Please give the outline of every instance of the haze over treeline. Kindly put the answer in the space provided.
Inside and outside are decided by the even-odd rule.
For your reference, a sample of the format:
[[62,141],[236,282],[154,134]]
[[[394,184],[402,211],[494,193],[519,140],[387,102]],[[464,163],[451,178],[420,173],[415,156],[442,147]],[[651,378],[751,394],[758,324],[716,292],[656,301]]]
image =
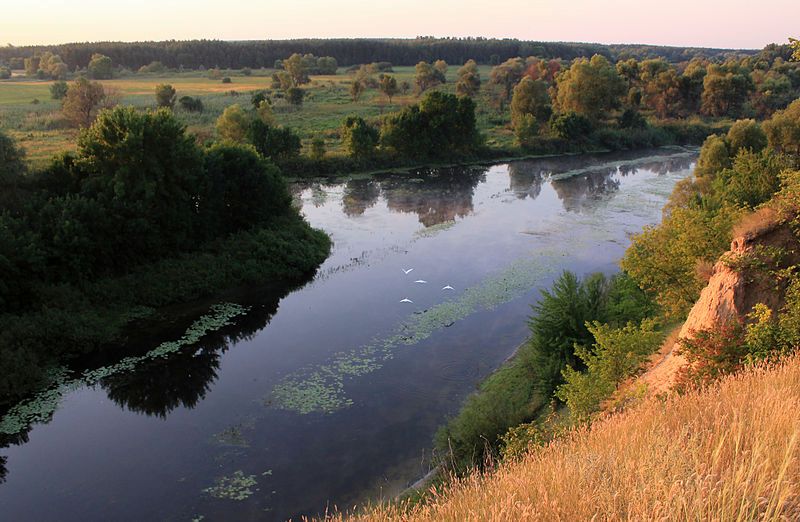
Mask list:
[[59,55],[71,70],[86,66],[93,54],[99,53],[110,57],[115,64],[133,69],[158,61],[169,67],[195,69],[201,67],[243,68],[273,67],[275,62],[295,53],[334,57],[340,65],[346,66],[384,60],[396,65],[414,65],[420,61],[444,60],[450,63],[462,63],[471,58],[479,63],[496,64],[516,56],[535,56],[568,60],[583,56],[602,55],[613,61],[630,58],[644,59],[662,57],[672,62],[687,61],[694,57],[721,59],[732,54],[755,54],[755,50],[740,50],[688,47],[674,47],[628,44],[609,45],[588,43],[548,42],[511,39],[418,37],[414,39],[307,39],[238,41],[200,40],[149,42],[94,42],[28,46],[8,46],[0,48],[0,62],[37,55],[46,51]]

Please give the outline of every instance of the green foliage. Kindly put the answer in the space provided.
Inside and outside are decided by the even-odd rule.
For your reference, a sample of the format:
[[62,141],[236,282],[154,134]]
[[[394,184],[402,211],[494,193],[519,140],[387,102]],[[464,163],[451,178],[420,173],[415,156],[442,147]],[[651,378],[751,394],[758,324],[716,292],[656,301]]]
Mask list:
[[796,155],[800,155],[800,98],[791,103],[785,110],[776,112],[772,118],[763,124],[763,128],[766,134],[770,148],[778,151]]
[[516,459],[523,457],[529,453],[531,448],[543,446],[546,442],[547,438],[546,434],[538,422],[530,422],[511,427],[502,437],[502,456],[505,461]]
[[66,97],[68,89],[68,85],[66,81],[61,80],[53,83],[49,88],[50,92],[51,98],[55,100],[61,100]]
[[733,163],[732,167],[718,172],[713,182],[712,187],[715,197],[723,204],[728,203],[749,208],[754,208],[770,199],[780,189],[780,173],[792,167],[792,161],[786,156],[774,154],[768,151],[752,152],[751,147],[741,148]]
[[0,66],[0,80],[3,80],[11,78],[12,72],[10,68],[4,66]]
[[323,137],[319,136],[315,136],[311,143],[311,147],[310,156],[312,160],[318,161],[323,159],[325,155],[326,151],[325,141]]
[[377,130],[366,122],[363,118],[356,116],[349,116],[343,121],[341,134],[343,143],[349,155],[354,158],[366,158],[373,155],[378,142],[379,134]]
[[291,87],[286,90],[286,97],[288,102],[293,106],[298,107],[302,105],[305,95],[305,91],[298,87]]
[[573,112],[568,112],[564,114],[554,115],[550,122],[550,129],[555,136],[568,141],[582,141],[586,140],[593,130],[592,122],[584,116]]
[[473,97],[479,92],[481,84],[481,79],[477,64],[474,60],[470,59],[457,71],[456,92],[458,96],[464,96]]
[[702,110],[705,114],[718,117],[726,116],[731,117],[736,117],[740,115],[744,104],[747,98],[755,89],[753,81],[747,70],[735,64],[716,65],[712,64],[708,68],[703,81]]
[[418,95],[429,89],[445,82],[445,77],[441,70],[427,62],[421,61],[415,66],[415,83]]
[[279,127],[265,123],[261,118],[254,118],[250,121],[247,133],[247,139],[263,157],[275,160],[285,160],[299,156],[301,146],[301,141],[299,137],[292,129],[285,127]]
[[485,381],[477,393],[469,397],[457,416],[451,419],[436,435],[436,448],[441,454],[443,463],[459,473],[483,464],[502,444],[509,445],[510,436],[520,448],[530,440],[530,431],[537,433],[535,425],[503,437],[511,428],[531,420],[550,400],[554,391],[561,382],[562,372],[567,366],[582,367],[574,352],[574,346],[592,343],[592,334],[586,323],[592,321],[609,322],[614,327],[622,327],[629,321],[637,321],[655,307],[627,275],[619,274],[609,280],[601,274],[594,274],[581,281],[572,273],[565,271],[548,292],[543,290],[541,300],[533,308],[534,314],[530,320],[531,336],[530,341],[521,347],[513,359]]
[[247,137],[248,130],[252,121],[239,104],[234,104],[227,107],[222,114],[217,120],[216,125],[216,130],[218,135],[221,140],[233,143],[244,143]]
[[742,150],[747,150],[758,153],[767,146],[767,136],[758,123],[754,119],[737,120],[730,128],[726,137],[730,152],[730,157],[735,157]]
[[113,74],[113,64],[111,59],[107,56],[98,53],[94,53],[92,56],[88,64],[87,70],[90,78],[95,79],[111,79]]
[[655,327],[653,320],[645,320],[639,325],[632,322],[621,328],[616,328],[595,321],[586,325],[595,340],[591,349],[581,346],[575,348],[576,355],[587,369],[582,372],[569,365],[562,371],[565,383],[559,386],[555,395],[568,406],[572,418],[579,422],[588,420],[591,414],[599,410],[601,403],[612,395],[618,384],[635,373],[650,354],[658,348],[663,336]]
[[158,107],[173,109],[177,95],[176,91],[170,84],[158,84],[155,88],[156,103]]
[[718,135],[711,135],[706,138],[701,149],[700,154],[695,170],[695,177],[700,178],[707,177],[712,180],[716,174],[722,170],[730,167],[732,163],[730,151],[726,139]]
[[151,61],[148,65],[144,65],[139,68],[137,72],[146,74],[149,73],[154,74],[158,74],[163,73],[167,71],[167,67],[163,63],[159,61]]
[[388,97],[389,103],[391,103],[392,97],[397,94],[399,90],[396,78],[394,76],[386,75],[381,75],[379,82],[379,87],[382,93]]
[[619,107],[625,88],[624,82],[619,76],[614,66],[604,56],[596,55],[590,59],[584,58],[576,59],[569,68],[558,76],[557,93],[553,103],[559,113],[573,112],[586,117],[595,122],[607,118],[610,111]]
[[419,104],[406,107],[398,113],[390,114],[385,118],[381,131],[381,145],[403,156],[422,158],[438,158],[459,155],[472,155],[481,142],[476,126],[474,102],[470,99],[434,91],[428,94]]
[[726,206],[716,210],[706,210],[692,206],[688,207],[681,206],[670,210],[660,225],[646,228],[632,238],[632,243],[621,262],[621,267],[647,292],[652,295],[668,317],[680,317],[692,307],[705,283],[697,276],[696,269],[699,262],[712,263],[729,247],[732,227],[742,212]]
[[98,82],[92,82],[82,77],[80,77],[70,84],[63,102],[62,109],[64,117],[78,127],[88,127],[94,120],[101,103],[105,100],[106,96],[103,86]]
[[178,101],[182,109],[188,112],[202,113],[204,109],[203,101],[198,97],[182,96]]
[[552,113],[547,84],[542,80],[532,80],[528,77],[524,77],[514,89],[511,104],[511,114],[513,126],[518,139],[522,143],[526,143],[532,137],[538,134],[538,129],[548,121]]

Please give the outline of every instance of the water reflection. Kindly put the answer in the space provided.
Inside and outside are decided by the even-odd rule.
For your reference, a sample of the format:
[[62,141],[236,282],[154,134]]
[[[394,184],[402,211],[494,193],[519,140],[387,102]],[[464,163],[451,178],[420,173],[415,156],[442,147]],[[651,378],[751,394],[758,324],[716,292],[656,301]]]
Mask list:
[[473,209],[473,196],[476,185],[485,179],[487,168],[483,167],[450,168],[419,170],[403,177],[394,176],[381,180],[381,187],[389,209],[401,213],[412,213],[417,215],[420,223],[428,227],[451,221],[469,215]]
[[375,205],[380,196],[380,185],[377,181],[366,179],[346,181],[342,202],[343,212],[349,217],[360,216],[369,208]]

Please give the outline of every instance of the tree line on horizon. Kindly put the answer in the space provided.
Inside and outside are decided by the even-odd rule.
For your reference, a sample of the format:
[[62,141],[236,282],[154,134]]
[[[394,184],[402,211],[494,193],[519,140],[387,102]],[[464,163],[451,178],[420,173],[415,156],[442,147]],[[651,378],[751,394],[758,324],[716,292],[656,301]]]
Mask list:
[[535,56],[568,60],[600,54],[611,60],[634,58],[641,59],[661,57],[671,62],[685,61],[695,57],[710,59],[723,59],[731,55],[751,55],[758,51],[704,48],[639,45],[610,45],[586,43],[544,42],[509,39],[420,37],[415,39],[313,39],[245,41],[193,40],[189,41],[72,43],[47,46],[8,46],[0,48],[0,63],[21,70],[24,60],[47,53],[59,55],[70,71],[85,67],[96,53],[107,56],[116,64],[129,69],[136,70],[153,62],[159,62],[170,68],[192,69],[217,67],[226,68],[270,68],[279,60],[295,53],[334,57],[340,65],[347,66],[373,62],[377,59],[388,61],[396,65],[414,65],[420,61],[444,60],[450,63],[463,63],[469,59],[475,59],[478,63],[495,65],[516,56]]

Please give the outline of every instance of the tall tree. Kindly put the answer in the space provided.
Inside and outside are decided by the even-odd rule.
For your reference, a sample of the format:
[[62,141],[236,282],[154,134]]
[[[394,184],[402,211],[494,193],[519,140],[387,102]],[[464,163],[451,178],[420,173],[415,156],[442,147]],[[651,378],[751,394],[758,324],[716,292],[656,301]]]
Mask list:
[[216,131],[222,141],[234,143],[244,143],[250,126],[250,119],[240,105],[236,104],[227,107],[216,121]]
[[573,112],[587,117],[595,122],[608,117],[610,111],[619,107],[621,98],[626,89],[625,83],[620,77],[615,68],[606,58],[600,55],[594,55],[591,59],[583,58],[577,59],[571,64],[570,68],[559,75],[557,82],[557,94],[554,100],[556,108],[560,113]]
[[92,56],[87,68],[89,76],[94,79],[111,79],[113,74],[113,64],[111,59],[107,56],[98,53],[92,54]]
[[155,87],[155,94],[157,106],[171,109],[174,108],[177,93],[173,86],[168,84],[160,84]]
[[722,65],[712,65],[708,67],[703,83],[702,105],[701,109],[706,114],[717,117],[727,116],[736,117],[741,114],[742,108],[749,95],[755,90],[754,83],[748,71],[735,63],[727,63]]
[[445,82],[445,78],[441,71],[427,62],[421,61],[415,66],[415,82],[418,94],[420,94],[435,86]]
[[102,85],[97,82],[92,82],[82,77],[80,77],[70,84],[63,101],[62,110],[64,117],[78,127],[85,127],[91,124],[94,120],[101,105],[106,98],[106,94]]
[[526,75],[517,85],[514,89],[511,104],[511,115],[515,133],[520,143],[525,144],[538,133],[539,129],[548,121],[552,113],[551,103],[547,85],[544,80],[533,80]]
[[389,103],[391,103],[392,97],[398,93],[399,91],[398,85],[395,77],[388,75],[381,75],[379,82],[379,86],[382,93],[387,96]]
[[477,64],[474,60],[470,59],[457,71],[456,92],[459,96],[466,96],[471,97],[475,95],[479,92],[481,84],[481,79]]

